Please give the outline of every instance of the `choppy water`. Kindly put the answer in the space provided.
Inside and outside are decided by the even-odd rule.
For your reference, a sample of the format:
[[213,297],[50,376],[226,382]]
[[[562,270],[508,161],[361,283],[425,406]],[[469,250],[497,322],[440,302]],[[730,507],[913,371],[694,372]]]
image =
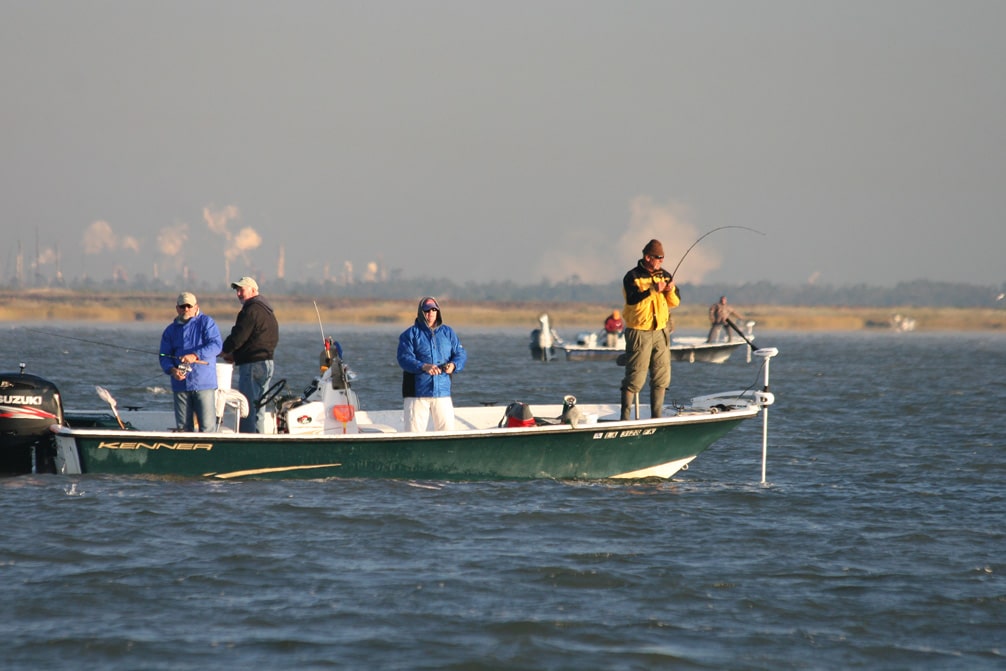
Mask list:
[[[705,453],[670,483],[468,483],[361,481],[224,482],[43,475],[0,480],[0,574],[4,592],[0,612],[3,668],[198,669],[216,668],[307,669],[1006,669],[1006,334],[765,333],[758,340],[781,349],[770,375],[779,402],[771,409],[768,485],[759,485],[761,424],[749,421]],[[615,400],[621,369],[609,363],[531,362],[524,330],[499,335],[463,331],[470,369],[457,377],[457,402],[555,402],[568,392],[586,402]],[[121,404],[171,405],[153,356],[11,328],[0,361],[5,371],[26,360],[31,371],[57,381],[69,406],[101,407],[92,385],[106,385]],[[398,405],[400,377],[394,361],[395,330],[336,332],[359,379],[355,385],[367,407]],[[747,386],[760,378],[739,351],[723,366],[675,364],[670,399]],[[305,386],[315,369],[321,336],[306,328],[284,328],[276,370],[296,388]],[[38,326],[47,331],[156,353],[160,326],[113,328]]]

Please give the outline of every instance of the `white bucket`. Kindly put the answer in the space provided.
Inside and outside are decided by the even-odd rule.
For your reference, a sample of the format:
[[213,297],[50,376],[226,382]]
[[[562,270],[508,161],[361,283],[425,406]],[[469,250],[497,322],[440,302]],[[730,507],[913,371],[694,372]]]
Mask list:
[[216,363],[217,388],[221,390],[230,390],[232,386],[233,364],[229,363]]

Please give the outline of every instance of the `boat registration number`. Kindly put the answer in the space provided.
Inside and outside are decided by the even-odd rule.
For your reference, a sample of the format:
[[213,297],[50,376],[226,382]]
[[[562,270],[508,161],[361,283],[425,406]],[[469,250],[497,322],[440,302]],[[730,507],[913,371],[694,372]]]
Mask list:
[[630,429],[615,431],[606,431],[594,433],[593,437],[595,440],[602,439],[609,439],[651,435],[658,431],[654,428],[648,428],[644,429]]

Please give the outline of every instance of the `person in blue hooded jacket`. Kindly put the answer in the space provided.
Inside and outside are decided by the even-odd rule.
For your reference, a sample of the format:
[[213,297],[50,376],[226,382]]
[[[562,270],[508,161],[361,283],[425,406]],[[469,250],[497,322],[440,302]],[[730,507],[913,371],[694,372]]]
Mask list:
[[403,371],[404,427],[406,431],[417,432],[426,431],[431,417],[435,431],[454,430],[454,412],[451,394],[452,375],[463,370],[467,359],[467,354],[454,330],[443,323],[443,316],[438,301],[432,297],[425,297],[420,300],[417,316],[414,324],[400,335],[396,359]]
[[183,431],[195,431],[194,417],[198,422],[199,430],[205,432],[214,430],[216,426],[215,402],[217,385],[216,360],[222,349],[222,336],[214,320],[200,311],[195,294],[184,292],[178,296],[176,303],[177,317],[163,330],[160,348],[160,363],[163,370],[170,377],[174,399],[174,406],[177,429]]

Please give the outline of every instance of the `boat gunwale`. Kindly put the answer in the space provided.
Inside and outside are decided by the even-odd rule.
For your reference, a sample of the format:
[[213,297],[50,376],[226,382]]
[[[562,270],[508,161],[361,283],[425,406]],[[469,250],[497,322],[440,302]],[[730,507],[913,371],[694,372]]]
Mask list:
[[[738,341],[734,342],[720,342],[714,343],[704,342],[672,344],[669,348],[671,352],[704,351],[707,350],[732,349],[747,345],[745,341]],[[591,346],[578,344],[561,344],[555,346],[567,352],[600,352],[604,353],[625,352],[625,348],[603,346],[599,345],[595,346]]]
[[[527,427],[505,427],[468,428],[449,431],[409,432],[401,431],[362,431],[355,433],[295,434],[286,433],[184,432],[165,430],[145,430],[97,428],[75,428],[57,424],[50,425],[49,430],[57,436],[91,438],[101,436],[137,438],[150,437],[164,440],[197,439],[204,441],[280,442],[294,444],[324,442],[391,442],[406,439],[412,441],[436,441],[483,437],[518,436],[564,433],[594,433],[601,431],[671,427],[678,425],[713,423],[735,419],[751,419],[761,411],[761,407],[753,402],[724,410],[684,409],[672,416],[624,420],[600,419],[593,423],[582,423],[576,426],[563,423],[538,425]],[[362,429],[368,424],[361,424]]]

